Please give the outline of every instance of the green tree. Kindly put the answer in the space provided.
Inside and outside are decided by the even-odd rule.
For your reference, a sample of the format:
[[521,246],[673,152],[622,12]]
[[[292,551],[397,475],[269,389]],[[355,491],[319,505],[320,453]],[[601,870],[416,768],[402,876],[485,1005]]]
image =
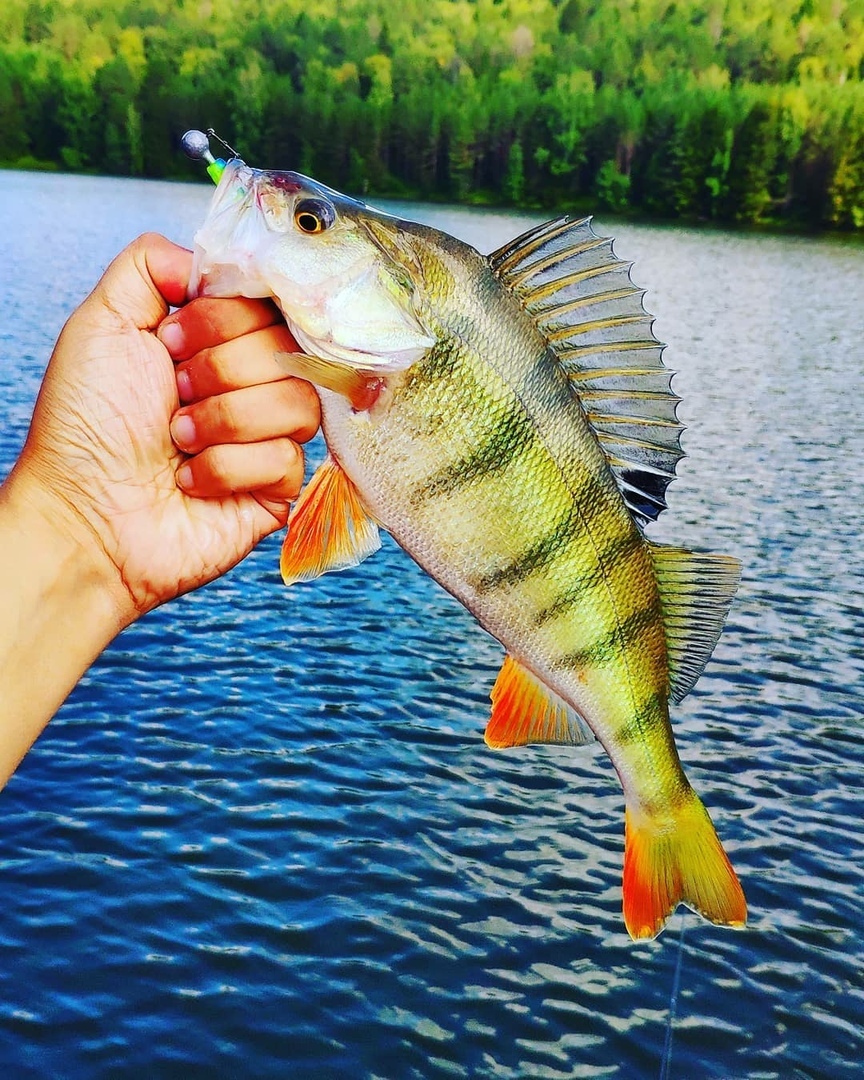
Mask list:
[[593,201],[648,214],[756,223],[782,221],[858,229],[859,146],[864,133],[864,5],[858,0],[451,0],[401,0],[397,14],[389,0],[351,0],[335,6],[318,0],[212,0],[191,4],[158,0],[4,0],[0,7],[0,154],[8,163],[34,156],[71,168],[154,175],[201,175],[177,150],[177,138],[188,126],[214,127],[255,163],[298,165],[332,183],[383,192],[561,207]]
[[61,132],[58,148],[60,160],[65,167],[78,170],[87,169],[95,165],[100,157],[102,136],[99,103],[95,89],[82,75],[73,69],[65,75],[62,97],[58,107],[57,119]]
[[613,159],[608,159],[600,168],[597,173],[595,184],[596,195],[600,206],[614,213],[625,213],[629,208],[630,176],[620,173],[617,162]]
[[755,224],[766,219],[778,200],[776,190],[776,170],[779,150],[777,113],[770,100],[757,99],[735,133],[732,146],[726,209],[727,216],[740,223]]
[[829,189],[830,205],[830,220],[836,227],[847,228],[864,229],[864,141],[860,140],[848,147],[841,156]]
[[504,194],[508,201],[517,205],[521,203],[524,195],[525,185],[524,157],[521,142],[514,141],[509,151],[506,171],[503,184]]
[[0,51],[0,160],[13,163],[30,151],[22,99],[22,71],[15,57],[10,52]]

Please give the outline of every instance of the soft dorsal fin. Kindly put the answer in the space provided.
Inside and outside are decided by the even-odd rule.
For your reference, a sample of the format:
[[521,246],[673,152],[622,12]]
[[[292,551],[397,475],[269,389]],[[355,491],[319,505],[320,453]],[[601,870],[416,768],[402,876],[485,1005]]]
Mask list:
[[650,543],[650,547],[662,606],[666,633],[671,701],[680,702],[694,686],[712,653],[718,639],[740,580],[740,562],[731,556],[696,553],[675,547]]
[[291,511],[281,554],[281,573],[286,584],[314,579],[325,573],[355,566],[381,547],[378,528],[363,506],[356,488],[336,461],[328,454],[299,496]]
[[491,694],[492,712],[485,734],[486,744],[495,749],[534,743],[553,743],[565,745],[581,745],[595,740],[594,734],[580,715],[537,677],[511,656],[507,654]]
[[656,519],[666,506],[665,492],[681,456],[680,437],[683,427],[676,418],[677,397],[670,386],[673,373],[662,364],[663,345],[652,334],[653,318],[643,309],[643,292],[632,284],[629,265],[614,254],[611,239],[596,235],[588,218],[576,221],[564,217],[532,229],[488,256],[492,270],[520,299],[568,374],[631,512],[641,523]]

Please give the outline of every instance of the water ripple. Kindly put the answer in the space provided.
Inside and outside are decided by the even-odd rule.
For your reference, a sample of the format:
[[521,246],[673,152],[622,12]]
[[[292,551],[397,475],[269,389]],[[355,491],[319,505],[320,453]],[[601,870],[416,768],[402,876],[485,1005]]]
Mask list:
[[[745,578],[714,660],[673,721],[686,769],[709,806],[747,891],[752,916],[745,932],[720,932],[682,910],[657,942],[630,943],[619,916],[624,800],[600,749],[527,748],[492,754],[481,739],[501,650],[390,541],[367,566],[288,591],[278,581],[278,537],[218,583],[150,615],[121,636],[81,683],[3,795],[0,1050],[3,1075],[27,1078],[275,1076],[399,1078],[652,1077],[668,1052],[670,1078],[857,1078],[864,1055],[861,912],[864,872],[860,834],[864,660],[864,557],[860,547],[864,423],[846,404],[863,396],[860,350],[864,249],[832,243],[627,226],[617,250],[636,259],[685,404],[688,454],[654,538],[736,553]],[[139,230],[156,227],[186,242],[209,194],[203,188],[0,173],[2,236],[32,230],[0,292],[0,339],[11,357],[1,370],[0,464],[9,465],[20,446],[53,336],[109,255]],[[505,215],[417,208],[489,249],[528,224]],[[74,205],[81,228],[58,235],[26,207],[60,198]],[[62,272],[46,292],[42,253],[50,243]]]

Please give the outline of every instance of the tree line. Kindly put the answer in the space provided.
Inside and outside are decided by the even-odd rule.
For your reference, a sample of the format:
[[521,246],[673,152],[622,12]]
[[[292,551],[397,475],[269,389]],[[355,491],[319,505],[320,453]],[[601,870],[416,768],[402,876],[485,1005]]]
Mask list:
[[201,176],[178,150],[179,135],[189,127],[214,128],[254,165],[297,169],[348,192],[574,210],[591,209],[696,221],[864,230],[864,0],[398,0],[126,0],[4,0],[0,14],[0,162],[7,165],[156,177]]

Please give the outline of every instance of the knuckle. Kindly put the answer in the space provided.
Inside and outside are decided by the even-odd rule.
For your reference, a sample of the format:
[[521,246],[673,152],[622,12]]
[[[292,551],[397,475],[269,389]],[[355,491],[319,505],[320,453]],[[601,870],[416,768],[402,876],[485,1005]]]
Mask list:
[[154,247],[165,243],[165,237],[161,234],[155,231],[149,230],[139,235],[133,242],[132,246],[139,251],[144,252]]
[[287,467],[295,472],[303,470],[305,462],[305,456],[303,450],[293,439],[287,438],[282,440],[285,450],[285,458]]
[[296,498],[303,484],[305,459],[302,449],[290,438],[282,438],[270,442],[271,465],[268,471],[272,478],[264,490],[276,498],[291,500]]
[[196,397],[202,398],[219,392],[221,388],[218,379],[218,373],[215,353],[214,349],[207,347],[195,354],[184,366],[184,370],[189,378],[192,389]]
[[209,297],[197,297],[189,302],[178,315],[183,320],[187,333],[191,339],[200,344],[218,342],[224,334],[224,325],[225,320],[221,310],[226,301],[221,299]]
[[212,415],[212,424],[221,437],[230,440],[236,440],[240,429],[240,423],[236,410],[236,404],[232,395],[227,393],[214,396],[208,400],[208,409]]
[[287,393],[295,418],[295,429],[293,435],[297,442],[308,442],[318,430],[321,421],[320,400],[316,390],[311,383],[301,379],[289,378],[285,384]]
[[221,491],[230,489],[232,485],[232,468],[230,455],[226,452],[226,448],[222,446],[213,446],[204,451],[201,456],[200,466],[205,471],[209,481],[208,486]]
[[291,499],[296,498],[302,488],[304,476],[305,462],[305,456],[301,448],[293,440],[284,440],[287,444],[285,456],[285,463],[283,476],[280,485],[280,493]]
[[203,298],[200,316],[207,326],[209,339],[218,343],[231,338],[231,306],[230,302],[226,304],[226,300],[221,298]]
[[265,300],[242,297],[231,297],[227,298],[201,298],[200,317],[207,322],[211,341],[226,342],[272,324],[276,317],[276,310],[272,304]]

